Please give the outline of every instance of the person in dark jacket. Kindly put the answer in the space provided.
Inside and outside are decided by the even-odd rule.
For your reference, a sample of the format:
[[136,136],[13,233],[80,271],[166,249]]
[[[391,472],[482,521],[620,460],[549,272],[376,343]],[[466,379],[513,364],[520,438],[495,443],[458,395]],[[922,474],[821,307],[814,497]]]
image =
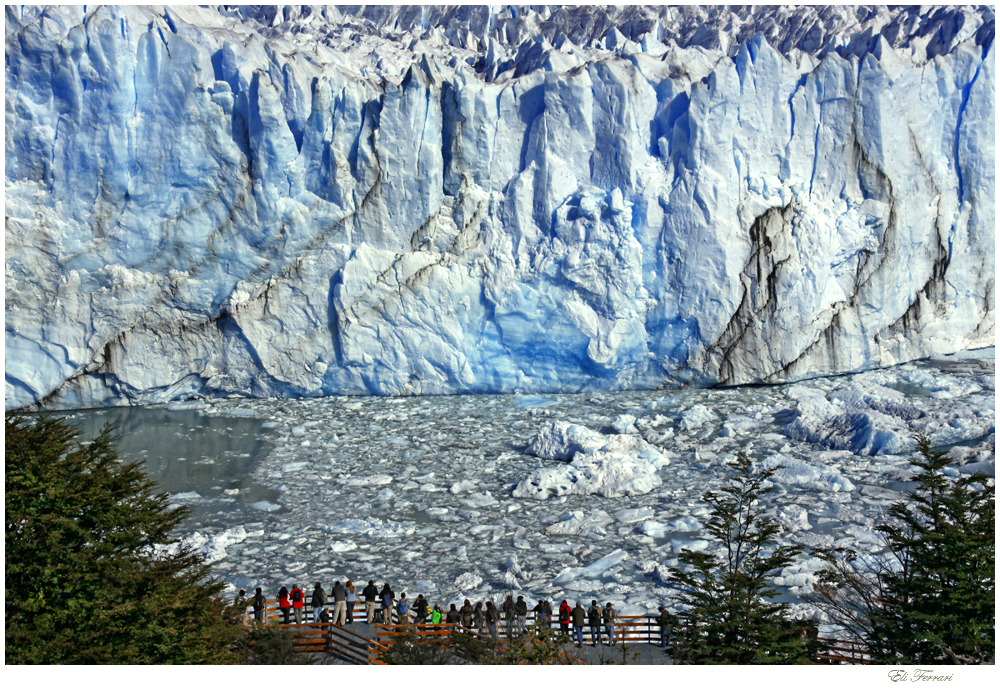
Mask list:
[[454,603],[452,603],[449,610],[446,615],[446,624],[458,624],[461,620],[461,616]]
[[660,629],[660,646],[666,648],[668,645],[668,640],[672,625],[671,615],[664,606],[658,606],[659,615],[657,619]]
[[464,603],[460,610],[462,626],[467,629],[472,629],[473,625],[473,613],[474,609],[469,599],[465,599]]
[[323,609],[326,605],[327,602],[325,590],[321,586],[321,582],[316,582],[314,590],[311,599],[310,604],[313,610],[313,623],[318,623]]
[[592,647],[601,644],[601,620],[602,614],[601,609],[598,605],[596,600],[592,600],[592,605],[587,609],[588,621],[592,637]]
[[540,600],[532,610],[535,612],[535,627],[540,630],[548,630],[550,626],[544,600]]
[[586,612],[582,606],[581,602],[578,601],[572,611],[572,616],[573,630],[577,640],[576,647],[581,648],[583,639],[583,628],[586,622]]
[[291,603],[289,599],[289,593],[286,587],[282,586],[277,595],[279,608],[283,616],[283,624],[287,625],[291,623],[289,617],[291,610]]
[[422,594],[419,593],[413,605],[414,616],[415,616],[414,622],[418,625],[425,625],[430,609],[429,604]]
[[380,596],[381,608],[383,615],[383,624],[390,625],[393,623],[392,618],[392,610],[395,597],[394,593],[389,584],[390,583],[385,583],[379,595]]
[[570,631],[571,613],[571,609],[566,600],[563,600],[560,605],[559,610],[559,621],[561,632],[568,635]]
[[514,603],[515,623],[515,633],[520,636],[524,633],[528,608],[523,596],[518,596],[518,600]]
[[609,639],[609,645],[614,647],[615,643],[614,631],[616,616],[615,611],[611,602],[608,602],[602,613],[605,627],[605,632]]
[[485,621],[492,639],[496,640],[498,639],[497,628],[498,622],[500,618],[500,614],[492,600],[486,602]]
[[332,589],[332,597],[334,602],[333,615],[333,621],[335,625],[342,626],[346,623],[346,600],[347,594],[346,589],[340,581],[336,581]]
[[266,599],[262,592],[262,588],[257,586],[252,602],[254,611],[255,625],[259,625],[263,624],[266,607]]
[[361,591],[364,598],[367,623],[370,625],[373,621],[374,612],[377,606],[379,597],[379,591],[373,580],[369,580],[367,586]]

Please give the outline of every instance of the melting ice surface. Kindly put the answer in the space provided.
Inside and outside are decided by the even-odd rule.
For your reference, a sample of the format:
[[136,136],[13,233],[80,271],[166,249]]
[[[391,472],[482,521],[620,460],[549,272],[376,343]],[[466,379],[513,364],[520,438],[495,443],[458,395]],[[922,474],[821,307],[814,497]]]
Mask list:
[[[926,433],[937,446],[952,446],[950,473],[995,472],[994,351],[989,349],[941,360],[773,387],[524,396],[515,395],[214,401],[186,404],[198,410],[84,411],[73,416],[94,425],[113,415],[124,415],[124,454],[145,458],[155,477],[195,512],[185,525],[185,537],[212,559],[215,572],[234,587],[262,586],[271,594],[281,585],[340,579],[389,581],[397,592],[422,593],[439,603],[482,598],[507,584],[529,598],[611,600],[624,613],[643,613],[670,599],[665,576],[681,549],[713,549],[701,529],[706,510],[700,495],[725,483],[728,461],[743,448],[762,466],[785,465],[765,503],[782,527],[781,542],[809,546],[849,546],[861,552],[879,550],[874,527],[881,511],[913,485],[913,433]],[[776,574],[772,581],[801,614],[812,612],[798,597],[809,591],[819,562],[805,553],[794,566]],[[572,466],[580,476],[568,492],[564,470]],[[655,481],[635,481],[628,491],[608,489],[653,474]],[[603,462],[609,475],[581,471]]]

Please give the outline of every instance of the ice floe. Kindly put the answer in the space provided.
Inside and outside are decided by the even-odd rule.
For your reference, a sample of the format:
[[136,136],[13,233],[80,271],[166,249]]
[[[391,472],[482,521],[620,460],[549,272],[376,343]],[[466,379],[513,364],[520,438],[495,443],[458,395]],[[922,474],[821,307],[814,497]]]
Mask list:
[[623,434],[605,435],[581,426],[560,421],[546,424],[529,443],[528,450],[541,457],[571,460],[567,465],[535,470],[517,485],[513,492],[513,497],[542,499],[569,494],[598,495],[606,497],[616,497],[645,494],[662,483],[658,471],[670,462],[663,452],[638,437]]

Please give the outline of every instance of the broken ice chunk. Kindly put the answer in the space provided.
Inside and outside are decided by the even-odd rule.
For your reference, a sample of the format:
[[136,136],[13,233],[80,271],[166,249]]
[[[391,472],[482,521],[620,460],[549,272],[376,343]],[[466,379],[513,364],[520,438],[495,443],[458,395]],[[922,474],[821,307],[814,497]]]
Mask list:
[[561,585],[578,580],[599,578],[610,569],[628,558],[628,554],[621,549],[617,549],[587,566],[576,568],[568,568],[561,571],[552,582],[556,585]]

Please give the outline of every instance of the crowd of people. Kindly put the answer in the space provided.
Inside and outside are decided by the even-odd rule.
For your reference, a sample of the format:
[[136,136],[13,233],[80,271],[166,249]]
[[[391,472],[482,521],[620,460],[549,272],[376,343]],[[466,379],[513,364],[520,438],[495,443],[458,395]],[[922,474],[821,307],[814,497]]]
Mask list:
[[[504,621],[508,637],[524,633],[529,609],[523,596],[508,595],[498,609],[493,600],[479,601],[474,605],[467,598],[459,609],[453,602],[447,612],[438,604],[433,605],[420,593],[411,603],[404,591],[398,599],[388,582],[380,590],[372,579],[359,593],[352,581],[336,581],[328,595],[319,581],[309,597],[297,584],[290,590],[282,586],[276,596],[283,624],[302,624],[307,602],[311,610],[313,623],[327,623],[340,626],[353,623],[356,604],[362,603],[367,624],[392,624],[394,611],[401,623],[456,625],[497,639],[500,621]],[[601,608],[595,599],[586,610],[578,600],[573,608],[564,599],[559,605],[556,621],[561,632],[574,638],[577,647],[582,647],[585,627],[589,627],[592,646],[602,645],[602,633],[609,646],[616,645],[615,626],[617,615],[611,601]],[[261,588],[257,586],[254,596],[248,599],[245,590],[240,590],[233,603],[237,607],[252,607],[256,624],[264,623],[268,603]],[[533,608],[536,629],[551,629],[555,613],[549,600],[541,600]],[[665,608],[660,606],[657,621],[660,628],[660,645],[666,646],[672,618]]]

